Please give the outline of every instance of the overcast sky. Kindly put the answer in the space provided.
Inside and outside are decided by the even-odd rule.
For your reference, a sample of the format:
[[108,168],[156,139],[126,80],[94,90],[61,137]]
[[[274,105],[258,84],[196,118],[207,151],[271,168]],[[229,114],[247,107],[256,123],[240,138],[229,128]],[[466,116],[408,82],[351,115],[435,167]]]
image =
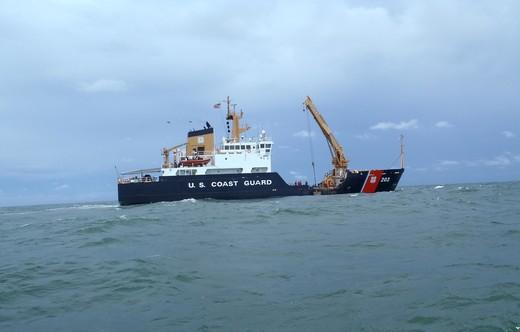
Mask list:
[[[0,205],[109,200],[117,200],[114,164],[123,170],[161,166],[161,148],[185,141],[186,130],[201,127],[207,119],[217,130],[218,138],[225,134],[224,114],[211,106],[229,95],[244,111],[253,136],[263,127],[275,141],[273,167],[289,182],[312,177],[306,116],[301,110],[305,95],[311,95],[344,147],[354,169],[398,166],[399,134],[405,134],[407,163],[402,185],[520,180],[520,1],[512,0],[360,1],[175,1],[1,0],[0,9]],[[330,155],[318,128],[312,123],[311,134],[319,177],[330,167]]]

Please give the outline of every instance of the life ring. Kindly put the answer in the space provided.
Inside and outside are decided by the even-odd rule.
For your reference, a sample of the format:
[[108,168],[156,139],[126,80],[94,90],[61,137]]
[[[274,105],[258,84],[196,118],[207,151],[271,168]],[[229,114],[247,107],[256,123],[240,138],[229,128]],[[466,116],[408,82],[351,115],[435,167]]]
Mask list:
[[331,188],[334,187],[334,181],[330,178],[329,178],[325,180],[325,187]]

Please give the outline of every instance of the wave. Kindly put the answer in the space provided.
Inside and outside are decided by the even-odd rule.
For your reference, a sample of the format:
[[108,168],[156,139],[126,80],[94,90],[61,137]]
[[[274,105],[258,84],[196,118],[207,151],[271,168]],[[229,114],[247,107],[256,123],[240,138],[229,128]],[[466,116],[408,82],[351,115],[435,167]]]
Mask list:
[[310,216],[319,215],[321,211],[320,209],[299,208],[275,208],[273,212],[274,215],[280,214],[297,215],[301,215]]
[[44,211],[52,211],[71,210],[78,209],[80,210],[97,209],[120,208],[119,204],[85,204],[83,205],[78,205],[62,207],[52,208],[47,209]]
[[473,187],[463,186],[459,186],[455,189],[458,191],[463,192],[478,192],[479,190],[479,188]]
[[104,238],[94,241],[87,242],[80,246],[80,248],[92,247],[99,246],[105,246],[121,242],[119,239],[112,237],[104,237]]
[[192,198],[187,198],[189,199],[184,199],[179,202],[183,203],[187,203],[185,202],[192,203],[196,203],[197,201],[196,199]]

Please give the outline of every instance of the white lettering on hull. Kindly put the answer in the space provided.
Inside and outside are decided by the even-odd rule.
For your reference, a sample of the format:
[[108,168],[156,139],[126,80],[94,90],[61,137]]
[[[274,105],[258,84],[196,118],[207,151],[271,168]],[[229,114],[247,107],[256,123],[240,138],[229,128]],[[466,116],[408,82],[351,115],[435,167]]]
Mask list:
[[[235,180],[230,180],[228,181],[213,181],[208,185],[213,188],[234,187],[239,187],[239,181]],[[262,180],[244,180],[243,185],[247,187],[256,186],[272,186],[272,180],[268,179],[264,179]],[[197,187],[194,182],[188,182],[188,188],[193,189]],[[198,182],[198,188],[206,188],[206,183],[202,182]]]
[[268,180],[270,179],[266,180],[245,180],[244,183],[245,186],[269,186],[272,184],[272,180]]
[[215,182],[211,182],[211,187],[215,188],[216,187],[220,188],[221,187],[234,187],[238,186],[238,181],[213,181]]

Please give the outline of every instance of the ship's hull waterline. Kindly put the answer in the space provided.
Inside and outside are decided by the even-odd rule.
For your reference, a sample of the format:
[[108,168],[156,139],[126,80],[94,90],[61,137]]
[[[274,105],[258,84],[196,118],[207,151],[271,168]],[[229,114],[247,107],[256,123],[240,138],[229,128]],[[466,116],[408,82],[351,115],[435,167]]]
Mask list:
[[262,173],[179,176],[161,176],[158,181],[118,184],[118,200],[121,205],[144,204],[165,201],[175,201],[192,198],[197,199],[252,199],[287,196],[298,196],[311,195],[316,193],[331,194],[360,193],[370,193],[395,190],[404,169],[389,169],[381,170],[348,171],[346,178],[337,188],[322,190],[306,185],[288,185],[277,172]]

